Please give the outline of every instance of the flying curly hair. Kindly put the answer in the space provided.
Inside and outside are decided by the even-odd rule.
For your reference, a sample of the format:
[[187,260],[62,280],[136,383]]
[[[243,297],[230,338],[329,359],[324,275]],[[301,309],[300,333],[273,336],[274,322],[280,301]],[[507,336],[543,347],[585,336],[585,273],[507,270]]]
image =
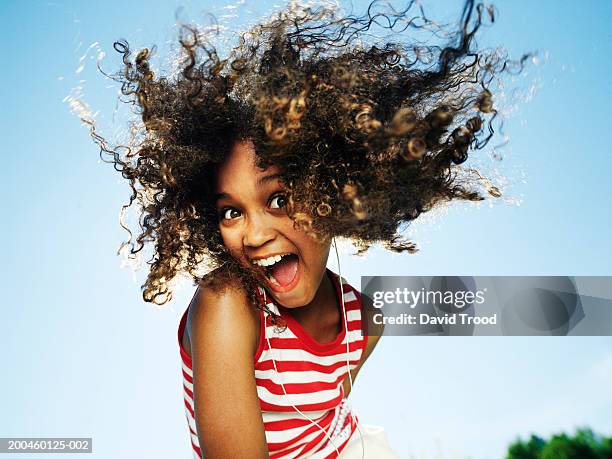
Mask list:
[[475,169],[462,167],[470,151],[482,149],[493,135],[492,120],[497,116],[490,83],[503,72],[520,72],[526,57],[510,62],[499,50],[476,51],[474,36],[485,19],[493,20],[493,10],[469,0],[465,3],[459,28],[446,36],[445,46],[389,41],[367,46],[366,33],[374,26],[399,35],[403,31],[437,27],[422,14],[411,16],[412,2],[403,11],[376,11],[379,2],[373,1],[364,16],[340,15],[336,7],[288,7],[240,35],[238,43],[222,58],[210,39],[195,26],[183,26],[179,39],[182,56],[176,76],[156,76],[150,65],[152,50],[145,48],[133,54],[126,41],[117,41],[113,47],[122,55],[123,69],[113,77],[122,84],[121,91],[136,108],[142,125],[135,146],[112,148],[91,126],[91,134],[101,149],[101,159],[111,163],[129,182],[132,194],[124,210],[136,202],[140,204],[139,229],[125,244],[134,255],[150,242],[155,247],[148,276],[142,288],[144,301],[163,304],[173,296],[170,281],[179,273],[189,274],[197,283],[202,262],[247,282],[259,278],[239,265],[224,246],[219,229],[219,217],[213,197],[216,167],[222,162],[236,141],[250,139],[255,144],[258,167],[277,165],[288,192],[287,213],[297,227],[316,238],[344,237],[352,240],[361,253],[374,243],[381,243],[391,251],[414,253],[417,245],[401,236],[400,228],[442,202],[458,199],[475,201],[485,199],[476,186],[485,182],[488,194],[496,198],[502,194]]

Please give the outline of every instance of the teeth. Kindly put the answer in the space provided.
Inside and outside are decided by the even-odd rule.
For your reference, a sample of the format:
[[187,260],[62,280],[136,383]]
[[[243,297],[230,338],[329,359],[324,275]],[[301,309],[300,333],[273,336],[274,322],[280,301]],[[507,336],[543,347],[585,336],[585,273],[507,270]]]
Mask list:
[[290,254],[288,253],[283,253],[285,254],[272,256],[265,259],[253,260],[253,264],[265,267],[270,266],[276,263],[281,260],[283,256]]
[[280,285],[277,280],[273,277],[274,276],[270,274],[268,277],[268,278],[272,284],[279,286],[280,286]]

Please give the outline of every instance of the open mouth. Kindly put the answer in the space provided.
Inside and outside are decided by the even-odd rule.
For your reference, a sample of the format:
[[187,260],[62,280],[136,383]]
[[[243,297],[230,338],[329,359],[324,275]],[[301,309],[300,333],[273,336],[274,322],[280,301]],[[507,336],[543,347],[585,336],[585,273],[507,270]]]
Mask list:
[[265,272],[271,288],[276,291],[282,292],[290,290],[296,283],[298,276],[299,257],[295,254],[291,253],[280,255],[280,260],[275,260],[266,266],[262,266]]

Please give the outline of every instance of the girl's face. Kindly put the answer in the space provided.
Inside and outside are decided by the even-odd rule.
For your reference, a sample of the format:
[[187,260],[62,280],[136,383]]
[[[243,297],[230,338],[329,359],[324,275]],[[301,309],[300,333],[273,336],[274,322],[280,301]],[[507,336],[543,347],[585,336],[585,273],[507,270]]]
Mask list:
[[325,271],[331,241],[318,241],[293,227],[293,220],[287,215],[285,207],[287,200],[286,189],[280,180],[277,167],[272,166],[264,170],[255,166],[255,149],[251,140],[237,141],[228,156],[219,167],[215,192],[217,209],[219,214],[219,225],[224,244],[235,258],[244,266],[255,269],[262,269],[254,265],[255,260],[266,271],[268,289],[277,302],[289,309],[310,304],[319,288]]

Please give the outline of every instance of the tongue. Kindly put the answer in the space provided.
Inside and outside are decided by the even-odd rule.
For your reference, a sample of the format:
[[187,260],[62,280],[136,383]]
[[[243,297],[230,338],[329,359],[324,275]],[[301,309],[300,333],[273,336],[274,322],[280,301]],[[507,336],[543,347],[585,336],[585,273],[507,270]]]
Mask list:
[[276,280],[281,286],[285,286],[291,283],[295,276],[297,272],[298,264],[298,258],[295,254],[291,254],[282,258],[281,260],[273,265],[271,269],[273,276]]

